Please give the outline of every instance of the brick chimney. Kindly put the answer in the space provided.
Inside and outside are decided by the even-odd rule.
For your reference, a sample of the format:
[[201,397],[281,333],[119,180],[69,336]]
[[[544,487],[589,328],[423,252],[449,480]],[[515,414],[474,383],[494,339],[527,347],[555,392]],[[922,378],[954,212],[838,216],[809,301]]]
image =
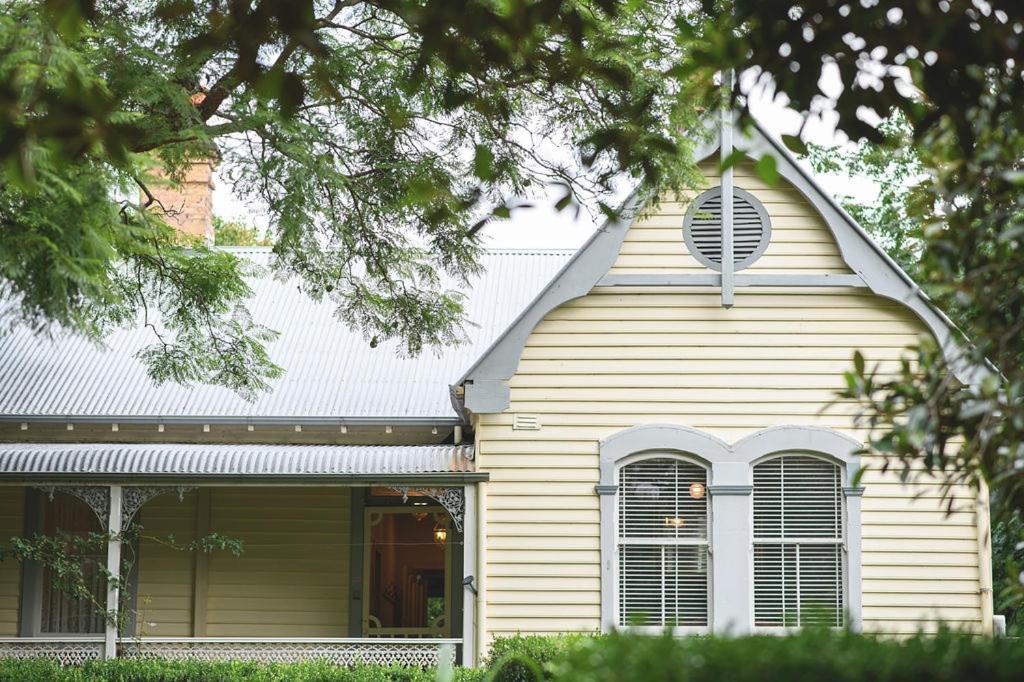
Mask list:
[[[191,162],[180,185],[172,185],[170,181],[161,177],[149,187],[153,195],[163,206],[166,212],[164,216],[165,221],[184,235],[202,240],[209,244],[213,244],[214,236],[212,202],[214,159]],[[159,205],[150,209],[160,211]]]
[[[212,246],[215,237],[212,219],[212,208],[213,174],[216,164],[216,151],[207,159],[192,162],[186,172],[180,185],[175,186],[167,179],[158,173],[159,180],[150,189],[155,199],[163,205],[165,221],[181,233],[191,238],[199,238]],[[201,88],[189,96],[192,105],[198,107],[206,99],[206,90]]]

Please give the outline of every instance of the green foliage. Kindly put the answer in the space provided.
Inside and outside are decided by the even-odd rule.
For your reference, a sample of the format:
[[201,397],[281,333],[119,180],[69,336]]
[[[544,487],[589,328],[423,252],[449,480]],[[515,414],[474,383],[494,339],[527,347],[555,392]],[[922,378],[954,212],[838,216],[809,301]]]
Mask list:
[[214,235],[214,242],[216,246],[269,246],[270,242],[256,227],[234,220],[226,220],[215,215],[213,219]]
[[497,638],[492,642],[484,667],[490,671],[493,682],[535,682],[539,675],[548,676],[553,662],[562,657],[570,650],[578,646],[584,640],[592,639],[595,635],[575,634],[552,636],[520,635]]
[[96,532],[81,534],[59,531],[52,535],[36,535],[30,538],[12,537],[7,548],[0,546],[0,561],[11,558],[19,562],[31,561],[49,570],[51,588],[74,599],[83,601],[91,610],[103,615],[105,620],[109,621],[115,616],[107,613],[105,601],[100,602],[92,588],[91,575],[99,575],[104,585],[117,585],[119,589],[124,587],[124,581],[107,570],[105,553],[110,535]]
[[332,300],[345,321],[361,329],[371,344],[395,338],[405,354],[465,339],[463,287],[479,268],[480,231],[489,221],[509,216],[519,197],[558,186],[563,209],[586,199],[602,212],[615,213],[606,203],[622,175],[679,188],[690,175],[688,161],[701,93],[663,73],[675,45],[665,19],[680,10],[676,3],[560,2],[470,0],[466,2],[321,2],[285,0],[11,1],[0,20],[0,274],[7,295],[20,299],[22,318],[100,337],[112,326],[148,324],[157,341],[140,355],[157,381],[221,383],[251,398],[281,372],[264,351],[273,334],[248,318],[243,267],[234,257],[176,243],[154,205],[145,199],[156,166],[177,179],[190,160],[219,156],[237,194],[268,207],[277,266],[298,278],[311,296]]
[[[0,659],[0,680],[17,680],[27,682],[183,682],[205,681],[214,682],[242,680],[258,682],[436,682],[435,671],[404,667],[364,666],[350,668],[335,666],[322,662],[313,662],[289,664],[263,664],[239,662],[205,662],[122,659],[92,662],[72,667],[62,667],[47,660],[35,659],[22,660]],[[456,668],[453,682],[477,682],[485,678],[482,670]]]
[[[544,670],[542,678],[559,682],[735,681],[790,680],[794,682],[828,680],[851,682],[904,682],[915,680],[934,682],[997,682],[1017,680],[1024,665],[1024,645],[1019,640],[982,638],[949,631],[903,639],[892,639],[827,630],[807,630],[787,636],[758,636],[741,638],[650,636],[619,634],[597,636],[519,637],[494,641],[502,655],[489,657],[488,666],[478,669],[455,668],[454,682],[490,682],[494,680],[535,680],[528,676],[509,676],[498,666],[510,656],[535,657],[535,666]],[[183,682],[187,680],[244,680],[274,682],[287,680],[335,682],[435,682],[435,671],[399,667],[365,666],[347,669],[320,662],[293,664],[217,663],[122,659],[63,668],[47,661],[1,659],[0,680],[42,680],[88,682],[93,680]]]
[[[216,551],[225,551],[239,557],[243,550],[243,541],[213,532],[180,544],[173,535],[163,536],[147,535],[141,525],[134,524],[115,537],[123,543],[122,564],[117,573],[108,569],[106,562],[107,545],[114,536],[106,532],[75,533],[58,529],[52,534],[36,534],[30,537],[11,537],[7,546],[0,545],[0,561],[11,559],[23,563],[30,560],[48,571],[51,587],[73,599],[81,600],[108,622],[122,627],[130,612],[131,594],[126,581],[134,562],[133,548],[143,539],[176,551],[212,553]],[[98,575],[105,586],[116,585],[120,591],[121,601],[117,614],[108,612],[105,597],[94,592],[91,576]]]
[[[879,190],[877,201],[861,202],[845,196],[842,204],[906,271],[928,277],[921,259],[926,245],[925,227],[935,232],[946,221],[932,192],[931,180],[905,118],[896,114],[883,122],[880,128],[886,137],[880,144],[863,141],[851,149],[810,146],[810,160],[815,170],[869,179]],[[864,366],[864,358],[858,353],[853,371],[847,374],[847,397],[875,396],[863,418],[875,428],[878,442],[886,452],[918,453],[942,431],[950,442],[966,431],[983,437],[986,427],[977,419],[984,416],[990,403],[978,401],[972,392],[959,392],[949,398],[954,405],[928,402],[930,396],[947,394],[948,366],[936,349],[926,346],[916,349],[919,363],[905,365],[898,381],[882,382]],[[1008,629],[1023,626],[1024,611],[1018,577],[1024,558],[1024,530],[1019,509],[997,491],[992,504],[993,516],[992,545],[996,607],[1006,612]],[[977,484],[977,470],[940,457],[934,450],[920,458],[930,469],[941,473],[947,481]],[[942,296],[946,288],[925,282],[927,288],[944,300],[944,308],[958,325],[967,329],[980,310],[957,297]],[[903,475],[909,479],[912,459],[903,458]],[[914,373],[918,365],[931,369],[922,376]],[[1019,354],[1014,367],[1024,367],[1024,354]],[[917,410],[904,412],[908,403],[917,405]],[[949,497],[946,503],[952,507],[957,501]],[[997,460],[989,464],[1001,467]]]
[[866,178],[878,189],[878,195],[874,200],[862,201],[849,196],[838,197],[843,206],[851,215],[886,251],[910,275],[916,275],[923,247],[923,226],[940,220],[928,191],[928,176],[913,142],[910,129],[904,117],[895,114],[879,125],[884,137],[881,143],[862,141],[851,148],[808,145],[807,152],[812,168],[819,173],[834,173],[853,178]]
[[806,630],[786,637],[760,636],[733,639],[716,637],[700,638],[678,638],[667,635],[654,637],[616,634],[581,642],[552,666],[555,682],[645,682],[650,680],[700,682],[761,682],[765,680],[809,681],[840,680],[847,682],[905,682],[911,680],[938,682],[993,682],[1017,680],[1024,665],[1024,646],[1016,640],[981,638],[951,632],[916,636],[905,640],[887,639],[828,630]]
[[[116,35],[88,33],[75,46],[63,42],[32,3],[8,3],[0,20],[0,83],[10,100],[5,113],[14,117],[0,123],[0,149],[11,152],[0,178],[0,287],[9,303],[7,308],[40,332],[57,333],[63,328],[99,340],[114,327],[144,325],[153,330],[154,342],[139,353],[156,381],[211,382],[228,386],[245,395],[254,395],[281,371],[267,358],[263,346],[275,333],[252,322],[242,302],[250,293],[242,264],[230,254],[213,252],[199,245],[183,245],[159,215],[124,197],[136,192],[148,162],[124,153],[120,144],[111,146],[110,135],[138,131],[139,111],[119,113],[107,127],[81,109],[72,111],[86,122],[82,130],[48,117],[53,97],[80,97],[90,103],[112,100],[111,85],[96,69],[97,60],[117,60]],[[177,145],[179,155],[189,146]]]
[[[1018,510],[1011,510],[997,516],[994,520],[992,529],[993,581],[995,589],[995,607],[1005,615],[1008,635],[1020,637],[1024,634],[1024,603],[1017,588],[1024,570],[1024,514]],[[994,506],[1000,508],[998,497]]]

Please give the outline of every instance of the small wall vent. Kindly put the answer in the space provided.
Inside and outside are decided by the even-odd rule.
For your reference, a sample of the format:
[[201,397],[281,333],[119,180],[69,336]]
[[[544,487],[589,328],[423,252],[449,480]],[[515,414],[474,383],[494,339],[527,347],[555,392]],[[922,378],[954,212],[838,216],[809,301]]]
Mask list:
[[513,430],[540,430],[541,426],[538,415],[515,414],[513,418]]
[[[700,194],[692,202],[684,218],[683,227],[684,240],[690,252],[699,262],[716,271],[721,271],[722,259],[722,187],[715,187]],[[734,188],[733,217],[734,270],[740,270],[753,264],[764,252],[769,244],[771,229],[769,217],[764,207],[751,193],[739,188]]]

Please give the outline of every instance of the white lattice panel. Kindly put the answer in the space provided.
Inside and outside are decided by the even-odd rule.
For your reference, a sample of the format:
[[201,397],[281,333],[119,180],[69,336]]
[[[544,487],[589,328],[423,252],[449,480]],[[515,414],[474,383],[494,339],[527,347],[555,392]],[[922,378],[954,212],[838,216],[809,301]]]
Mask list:
[[77,665],[90,660],[102,658],[104,645],[101,641],[59,640],[44,638],[24,638],[26,639],[0,641],[0,658],[13,658],[22,659],[42,657],[56,661],[61,665]]
[[283,640],[279,641],[181,640],[164,640],[156,641],[143,639],[122,642],[120,656],[133,658],[156,657],[171,660],[225,661],[250,661],[264,663],[288,663],[318,660],[341,666],[352,666],[360,664],[397,665],[425,668],[438,666],[443,652],[454,662],[456,640],[392,640],[332,641],[328,640],[306,641]]

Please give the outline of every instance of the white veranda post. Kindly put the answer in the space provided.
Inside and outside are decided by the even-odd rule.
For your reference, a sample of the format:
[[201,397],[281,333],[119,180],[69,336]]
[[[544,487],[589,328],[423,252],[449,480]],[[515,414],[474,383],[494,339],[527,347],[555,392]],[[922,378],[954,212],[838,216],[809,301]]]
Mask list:
[[119,598],[119,587],[121,556],[122,506],[122,486],[113,484],[109,489],[109,509],[107,525],[108,536],[107,559],[107,571],[115,578],[108,582],[107,594],[104,657],[108,659],[116,657],[117,653]]

